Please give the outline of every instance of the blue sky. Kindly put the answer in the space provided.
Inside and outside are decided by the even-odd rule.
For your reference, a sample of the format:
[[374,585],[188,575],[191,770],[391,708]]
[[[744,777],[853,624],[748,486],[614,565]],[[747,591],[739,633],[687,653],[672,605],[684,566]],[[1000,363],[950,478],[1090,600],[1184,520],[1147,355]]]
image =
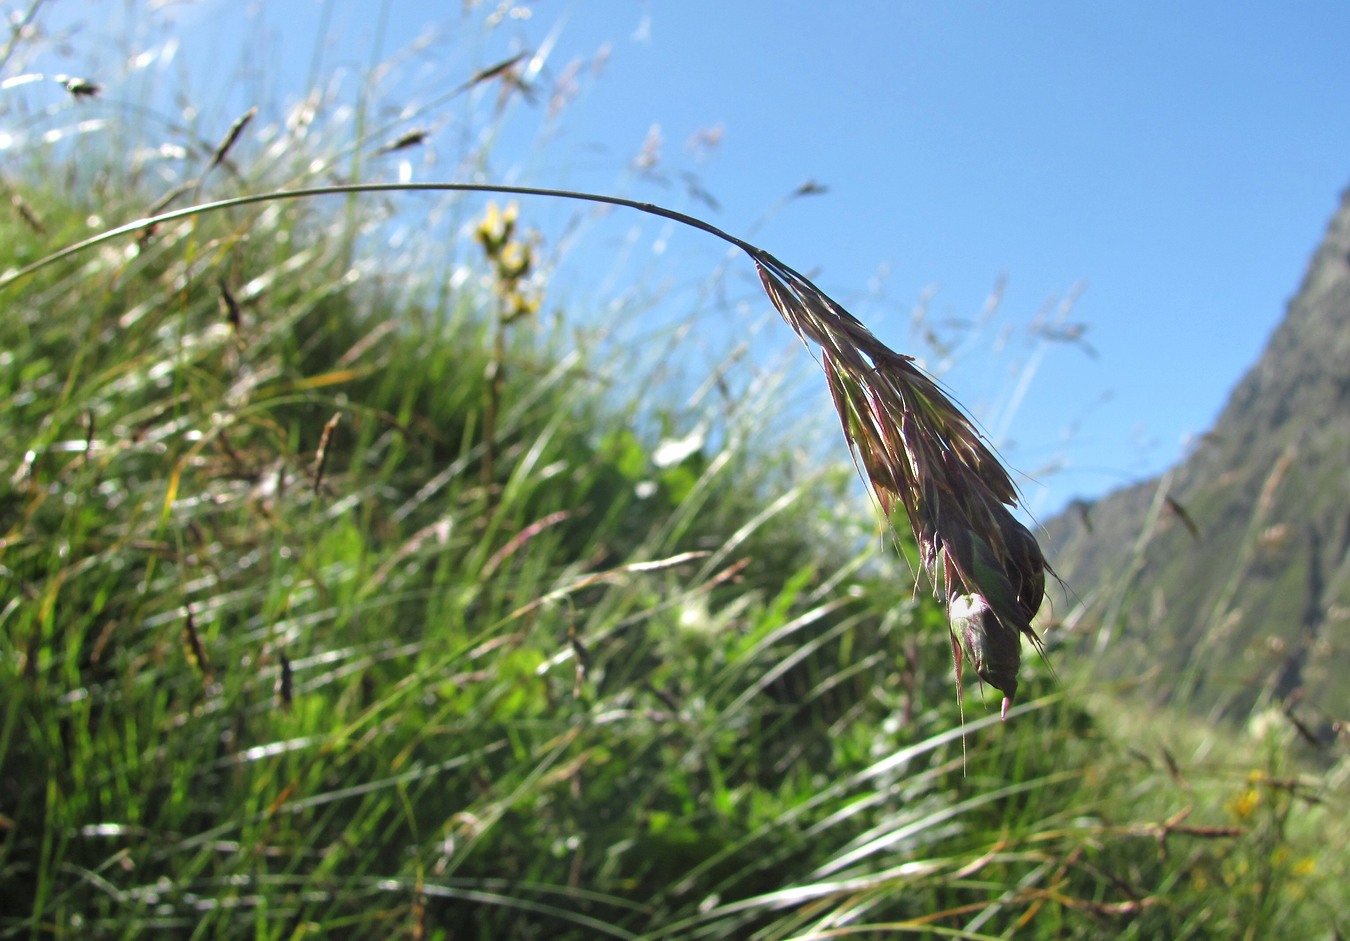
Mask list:
[[[1038,515],[1165,468],[1207,427],[1274,329],[1349,178],[1350,5],[1343,2],[911,2],[793,3],[782,0],[578,0],[501,6],[488,1],[466,16],[463,3],[283,0],[242,5],[205,0],[168,5],[183,43],[173,71],[210,92],[199,105],[203,126],[223,126],[265,88],[278,108],[302,94],[317,73],[359,79],[371,65],[434,33],[433,52],[404,59],[409,101],[518,49],[550,48],[540,87],[556,82],[569,62],[608,49],[602,71],[586,71],[561,121],[541,138],[542,104],[505,128],[490,170],[516,182],[610,190],[696,212],[806,271],[895,348],[924,356],[994,437],[1023,480],[1027,502]],[[693,172],[718,209],[634,173],[631,162],[657,124],[667,177]],[[1067,324],[1084,325],[1083,344],[1038,339],[1034,322],[1072,294]],[[665,261],[690,278],[721,256],[690,231]],[[928,325],[960,346],[948,364],[912,331],[912,312],[926,296]],[[972,330],[987,297],[1003,277],[1007,286],[995,321]],[[463,128],[446,121],[433,144],[444,157]],[[706,153],[689,150],[690,138],[717,127],[721,141]],[[454,163],[416,165],[416,179],[448,178]],[[828,191],[783,204],[784,197],[809,179]],[[112,23],[88,28],[129,29],[121,3]],[[498,8],[507,14],[491,32],[479,24]]]

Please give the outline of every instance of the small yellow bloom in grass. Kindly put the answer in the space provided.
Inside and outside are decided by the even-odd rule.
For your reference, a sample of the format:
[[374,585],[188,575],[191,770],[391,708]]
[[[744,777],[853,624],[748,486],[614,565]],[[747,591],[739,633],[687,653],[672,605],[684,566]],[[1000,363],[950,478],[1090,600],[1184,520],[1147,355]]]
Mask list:
[[509,323],[521,318],[536,314],[540,307],[540,299],[535,296],[526,294],[518,290],[513,289],[504,297],[505,303],[502,318],[504,323]]
[[530,247],[518,241],[511,241],[503,245],[497,258],[499,273],[503,280],[512,281],[519,280],[529,273],[532,263],[532,253]]
[[1308,856],[1300,859],[1295,863],[1291,870],[1293,875],[1301,877],[1310,875],[1316,870],[1316,863],[1314,857]]
[[1247,789],[1228,802],[1226,808],[1233,817],[1239,820],[1245,820],[1251,817],[1261,802],[1261,793],[1259,789],[1252,787]]
[[487,204],[483,220],[479,223],[475,235],[489,256],[495,258],[511,238],[519,212],[518,204],[514,201],[508,204],[503,212],[493,200]]

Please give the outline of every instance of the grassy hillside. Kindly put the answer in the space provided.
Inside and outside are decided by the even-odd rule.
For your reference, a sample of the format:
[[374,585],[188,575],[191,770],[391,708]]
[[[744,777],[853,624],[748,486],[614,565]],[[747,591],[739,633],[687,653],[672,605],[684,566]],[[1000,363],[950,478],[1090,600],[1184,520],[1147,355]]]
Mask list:
[[[52,264],[0,291],[0,685],[0,937],[293,937],[533,938],[1130,937],[1315,936],[1346,927],[1343,772],[1301,771],[1285,745],[1127,726],[1110,697],[1090,702],[1029,657],[1017,707],[1000,723],[996,695],[970,682],[960,711],[943,609],[914,591],[910,547],[876,539],[872,514],[851,497],[852,464],[804,470],[789,441],[768,436],[784,377],[727,373],[744,393],[722,404],[682,396],[640,372],[647,353],[549,325],[544,259],[503,265],[505,246],[471,236],[483,204],[456,204],[466,235],[439,248],[459,260],[407,278],[404,259],[369,234],[366,202],[265,204],[181,220]],[[139,218],[164,192],[110,148],[73,153],[39,142],[6,169],[14,210],[0,220],[0,270],[12,269],[120,220]],[[297,136],[287,159],[327,180],[332,163]],[[231,154],[244,181],[271,173],[244,144]]]
[[1344,629],[1350,612],[1350,520],[1345,511],[1350,485],[1345,469],[1350,458],[1350,381],[1345,364],[1350,356],[1350,196],[1346,194],[1266,351],[1235,389],[1213,429],[1185,461],[1165,477],[1108,496],[1092,509],[1090,529],[1073,513],[1050,523],[1051,542],[1064,560],[1060,570],[1081,592],[1095,595],[1080,623],[1088,646],[1116,651],[1103,674],[1116,677],[1139,675],[1132,665],[1144,662],[1157,671],[1148,684],[1158,699],[1187,705],[1208,716],[1240,722],[1265,709],[1290,709],[1323,739],[1334,739],[1333,723],[1350,711],[1350,693],[1340,679],[1350,664]]

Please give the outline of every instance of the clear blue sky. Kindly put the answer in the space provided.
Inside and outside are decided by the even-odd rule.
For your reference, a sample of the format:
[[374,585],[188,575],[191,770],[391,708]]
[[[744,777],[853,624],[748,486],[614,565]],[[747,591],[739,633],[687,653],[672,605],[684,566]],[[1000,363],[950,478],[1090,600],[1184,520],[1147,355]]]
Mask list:
[[[547,105],[516,120],[495,151],[493,170],[522,183],[561,184],[615,191],[701,213],[801,268],[899,350],[936,358],[911,331],[911,310],[929,292],[929,324],[974,320],[1000,276],[1008,283],[998,319],[967,339],[943,380],[999,440],[1011,465],[1038,478],[1022,482],[1029,505],[1039,515],[1166,467],[1214,420],[1228,392],[1264,347],[1350,177],[1350,2],[1141,2],[786,2],[782,0],[540,0],[487,34],[474,25],[499,6],[491,0],[465,18],[461,3],[283,0],[250,5],[209,0],[169,7],[184,42],[172,70],[215,94],[202,99],[203,126],[223,126],[264,87],[279,107],[299,96],[317,71],[358,80],[373,61],[394,55],[440,24],[430,52],[405,59],[409,101],[518,49],[550,48],[539,87],[550,88],[571,61],[610,45],[603,71],[581,73],[579,92],[546,144],[534,132]],[[679,186],[664,187],[635,178],[630,164],[654,124],[662,128],[664,171],[693,171],[721,208],[703,208]],[[1085,324],[1087,344],[1037,342],[1028,328],[1036,315],[1081,285],[1069,321]],[[808,178],[828,188],[825,194],[792,201],[752,232],[759,219]],[[685,148],[690,136],[718,126],[723,139],[703,158]],[[716,263],[712,252],[672,252],[672,265]],[[454,163],[416,166],[417,179],[446,178]],[[452,121],[438,144],[442,157],[454,152]],[[678,239],[687,248],[705,237],[692,232]],[[1018,377],[1035,372],[1023,398]]]

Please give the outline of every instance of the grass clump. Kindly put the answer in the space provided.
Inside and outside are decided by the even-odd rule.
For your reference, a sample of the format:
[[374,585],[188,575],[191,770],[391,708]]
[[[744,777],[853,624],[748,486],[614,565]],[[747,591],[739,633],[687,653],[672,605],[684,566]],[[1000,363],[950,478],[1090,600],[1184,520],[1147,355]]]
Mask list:
[[[580,355],[517,331],[503,348],[471,295],[435,311],[396,308],[347,275],[342,257],[295,234],[325,224],[297,207],[293,216],[185,221],[162,227],[142,250],[48,271],[13,304],[4,339],[44,372],[7,371],[8,435],[23,445],[5,467],[6,688],[17,690],[1,742],[10,798],[4,862],[11,929],[112,932],[151,928],[284,936],[305,925],[515,933],[527,924],[629,937],[674,924],[694,937],[772,921],[789,871],[801,886],[948,833],[940,791],[959,766],[941,659],[902,647],[944,627],[892,571],[884,581],[806,510],[838,483],[775,481],[734,421],[709,445],[661,465],[638,433],[609,425]],[[908,820],[909,836],[850,846],[899,807],[900,769],[927,768],[900,789],[926,809]],[[482,402],[500,375],[494,471],[485,476]],[[899,706],[912,718],[879,737],[874,728]],[[893,665],[909,656],[906,685],[896,686]],[[295,254],[278,260],[269,249],[280,240]]]

